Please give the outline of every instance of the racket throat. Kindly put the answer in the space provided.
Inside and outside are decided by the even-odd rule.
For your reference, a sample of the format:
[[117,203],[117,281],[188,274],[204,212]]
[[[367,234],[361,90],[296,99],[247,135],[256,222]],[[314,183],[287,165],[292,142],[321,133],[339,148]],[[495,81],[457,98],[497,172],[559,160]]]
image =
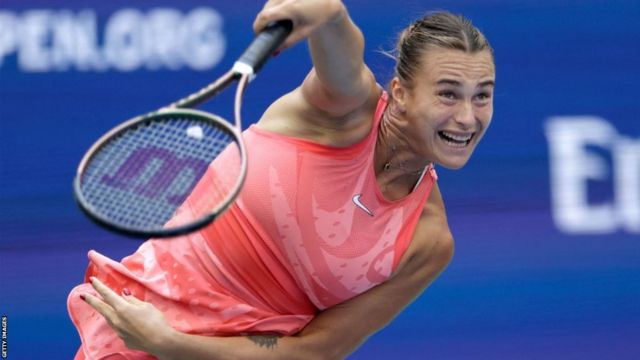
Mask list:
[[232,71],[237,74],[243,75],[247,75],[248,79],[248,81],[252,81],[256,76],[256,74],[252,66],[243,62],[239,61],[236,61],[232,67]]

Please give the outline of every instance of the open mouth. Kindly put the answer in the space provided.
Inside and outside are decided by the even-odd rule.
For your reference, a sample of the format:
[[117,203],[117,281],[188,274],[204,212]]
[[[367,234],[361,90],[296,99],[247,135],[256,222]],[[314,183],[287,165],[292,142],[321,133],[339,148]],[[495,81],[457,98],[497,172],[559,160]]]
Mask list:
[[439,131],[438,134],[441,139],[450,146],[455,147],[462,148],[467,146],[471,141],[476,133],[460,134],[456,134],[446,131]]

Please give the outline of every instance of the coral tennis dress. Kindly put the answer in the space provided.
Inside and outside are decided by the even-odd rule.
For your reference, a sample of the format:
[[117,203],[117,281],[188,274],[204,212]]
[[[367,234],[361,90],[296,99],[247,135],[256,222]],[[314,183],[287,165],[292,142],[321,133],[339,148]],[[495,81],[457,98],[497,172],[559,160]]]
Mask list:
[[[250,157],[246,184],[237,200],[225,214],[199,232],[168,240],[148,240],[136,252],[118,262],[93,251],[88,254],[90,261],[85,280],[95,275],[119,294],[126,287],[138,298],[151,303],[164,313],[169,323],[181,332],[211,336],[224,336],[263,333],[293,334],[301,330],[318,312],[355,296],[386,280],[394,270],[408,246],[424,205],[436,179],[432,165],[426,168],[420,181],[409,195],[394,201],[385,200],[378,186],[374,170],[374,152],[379,125],[387,102],[387,94],[383,92],[376,110],[371,131],[364,139],[348,147],[325,146],[307,140],[280,135],[252,126],[243,133]],[[68,298],[68,310],[83,342],[76,359],[154,359],[150,354],[127,349],[103,318],[78,296],[83,293],[96,293],[87,282],[73,289]],[[186,202],[207,194],[207,182],[201,181]],[[179,216],[190,216],[183,211]]]

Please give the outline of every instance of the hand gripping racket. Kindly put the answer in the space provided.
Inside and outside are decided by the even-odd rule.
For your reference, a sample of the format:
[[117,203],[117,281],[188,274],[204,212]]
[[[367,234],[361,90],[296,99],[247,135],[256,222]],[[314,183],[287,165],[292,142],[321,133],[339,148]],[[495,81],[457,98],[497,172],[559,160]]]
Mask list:
[[[241,105],[245,87],[286,38],[293,28],[290,20],[282,20],[269,25],[258,35],[230,70],[208,86],[164,108],[129,120],[112,129],[92,145],[80,162],[74,181],[74,194],[77,203],[84,213],[98,224],[118,233],[143,238],[165,238],[193,232],[207,225],[227,209],[237,196],[243,184],[247,167],[247,156],[241,133]],[[192,108],[211,98],[237,80],[234,108],[235,124],[231,124],[219,116]]]

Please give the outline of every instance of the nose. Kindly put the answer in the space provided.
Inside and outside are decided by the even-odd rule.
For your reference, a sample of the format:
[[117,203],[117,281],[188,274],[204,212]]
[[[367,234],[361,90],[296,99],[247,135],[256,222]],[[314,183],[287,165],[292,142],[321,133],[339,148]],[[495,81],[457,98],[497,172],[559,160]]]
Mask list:
[[457,123],[465,130],[472,128],[475,122],[475,116],[473,108],[473,104],[469,101],[465,101],[460,103],[460,107],[457,113],[455,118],[455,122]]

